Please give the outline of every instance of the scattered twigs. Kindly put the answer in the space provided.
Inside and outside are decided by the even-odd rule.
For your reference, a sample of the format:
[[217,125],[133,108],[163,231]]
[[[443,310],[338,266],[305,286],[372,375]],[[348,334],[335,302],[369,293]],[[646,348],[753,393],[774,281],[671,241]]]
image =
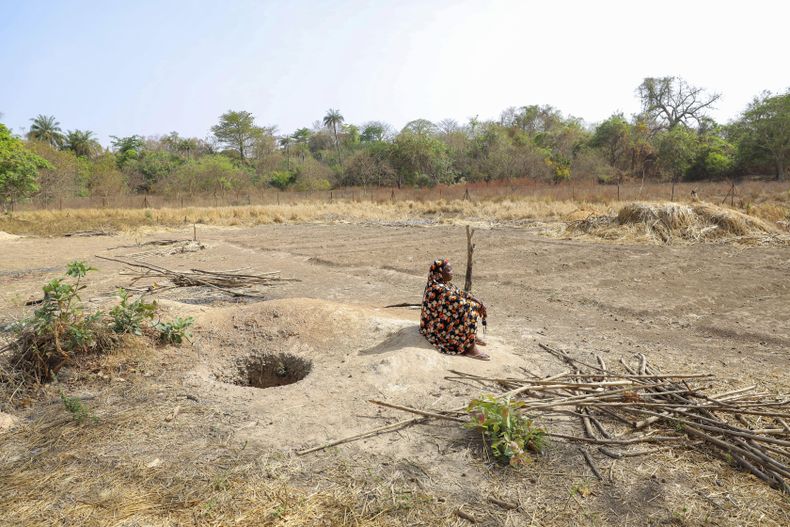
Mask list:
[[[198,269],[192,269],[188,271],[176,271],[142,261],[130,261],[125,259],[97,256],[101,259],[116,262],[143,271],[132,271],[128,274],[134,277],[132,283],[142,279],[168,279],[175,287],[187,287],[202,286],[221,291],[236,297],[256,297],[261,296],[247,292],[241,292],[236,290],[254,286],[266,286],[276,282],[299,281],[295,279],[279,278],[279,272],[270,272],[258,274],[240,274],[240,270],[226,271],[210,271]],[[157,290],[150,287],[152,291]]]
[[[768,392],[758,392],[755,385],[722,389],[714,376],[705,373],[667,374],[658,371],[643,354],[638,354],[633,365],[620,358],[623,374],[612,371],[600,355],[596,356],[597,365],[577,359],[567,352],[545,344],[539,346],[575,371],[571,374],[554,382],[552,387],[565,395],[551,397],[535,398],[536,393],[547,384],[538,385],[536,379],[507,379],[510,386],[530,386],[524,393],[526,411],[545,415],[551,410],[572,406],[576,411],[568,412],[579,417],[584,435],[573,435],[551,432],[546,435],[574,442],[601,445],[598,451],[614,459],[657,452],[662,449],[631,453],[614,451],[604,446],[645,442],[674,441],[680,446],[713,448],[774,488],[790,493],[790,428],[787,423],[790,400],[786,397],[772,397]],[[629,426],[624,432],[614,435],[607,433],[601,420]],[[646,430],[657,427],[673,435],[653,435]],[[586,462],[590,466],[589,451],[580,448]],[[622,438],[623,433],[634,434],[629,438]]]
[[469,420],[456,417],[417,409],[405,406],[399,405],[377,400],[369,400],[368,402],[381,406],[395,409],[433,418],[448,420],[459,422],[466,422]]
[[[724,459],[734,463],[774,488],[790,494],[790,398],[759,391],[756,386],[736,387],[722,384],[715,376],[703,372],[662,373],[640,353],[632,361],[619,360],[620,367],[613,370],[601,356],[595,356],[595,362],[579,360],[567,352],[542,343],[541,348],[563,362],[568,370],[546,377],[541,377],[523,368],[516,376],[488,376],[452,370],[446,379],[467,383],[472,382],[498,393],[499,400],[520,399],[518,409],[541,422],[546,437],[575,444],[595,477],[604,480],[591,454],[592,445],[604,456],[616,459],[653,454],[676,448],[712,449]],[[383,401],[371,400],[372,404],[417,414],[416,417],[300,451],[300,455],[433,419],[467,422],[466,416],[458,416],[463,408],[446,411],[428,411]],[[670,446],[634,451],[610,447],[662,442]],[[575,425],[581,428],[582,433],[572,434],[566,427]],[[548,428],[547,424],[561,424],[564,428]]]

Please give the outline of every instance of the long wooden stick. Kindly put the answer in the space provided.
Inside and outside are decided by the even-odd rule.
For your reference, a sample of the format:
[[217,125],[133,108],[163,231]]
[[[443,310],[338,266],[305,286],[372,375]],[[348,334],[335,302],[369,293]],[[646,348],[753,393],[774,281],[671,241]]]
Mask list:
[[574,436],[558,433],[548,433],[544,434],[549,437],[554,437],[574,441],[597,444],[628,445],[632,444],[674,441],[680,441],[682,438],[674,436],[646,436],[630,439],[591,439],[586,437]]
[[370,403],[386,407],[408,412],[428,417],[465,423],[469,421],[468,420],[452,416],[430,412],[409,407],[390,403],[378,400],[369,400]]
[[597,467],[589,452],[585,449],[580,447],[579,450],[587,464],[596,478],[601,481],[604,479]]
[[475,230],[471,229],[469,225],[466,226],[467,250],[467,264],[465,278],[464,291],[471,292],[472,286],[473,253],[476,245],[472,243],[472,238]]
[[394,431],[403,427],[423,421],[428,417],[421,416],[400,421],[387,425],[372,429],[367,431],[324,443],[318,446],[301,450],[296,452],[297,455],[303,455],[325,449],[334,446],[356,440],[376,435],[382,433]]

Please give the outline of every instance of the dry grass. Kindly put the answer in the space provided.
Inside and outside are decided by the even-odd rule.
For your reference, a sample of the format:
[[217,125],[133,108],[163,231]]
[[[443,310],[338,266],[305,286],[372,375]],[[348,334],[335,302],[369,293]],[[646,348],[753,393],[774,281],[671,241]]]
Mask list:
[[83,230],[125,231],[148,227],[181,227],[195,223],[222,226],[248,226],[277,223],[326,222],[411,222],[416,221],[449,222],[458,219],[473,219],[487,221],[557,220],[577,210],[580,206],[590,210],[603,211],[602,206],[568,201],[527,200],[504,200],[473,202],[464,200],[425,202],[414,201],[377,203],[367,202],[302,203],[262,206],[215,207],[174,209],[99,209],[45,210],[20,212],[0,218],[0,231],[16,234],[39,235],[60,235]]
[[[124,400],[111,396],[113,403],[96,410],[95,419],[78,424],[56,400],[38,407],[34,419],[0,438],[4,446],[0,453],[0,509],[4,524],[24,527],[37,525],[128,526],[229,525],[252,526],[336,526],[439,525],[448,514],[447,508],[419,490],[397,481],[358,481],[349,476],[342,463],[325,469],[319,479],[300,481],[291,480],[301,471],[294,457],[274,451],[252,453],[231,445],[217,426],[206,424],[209,419],[217,424],[218,418],[196,404],[184,409],[177,419],[190,424],[177,428],[168,424],[166,408],[153,404],[158,395],[138,386]],[[390,500],[393,491],[409,497],[408,502]],[[87,398],[86,405],[97,405],[96,399]]]
[[783,244],[790,242],[790,238],[781,234],[781,224],[773,224],[759,217],[749,215],[731,208],[705,203],[682,204],[669,202],[659,203],[636,202],[623,205],[615,214],[602,215],[592,214],[580,219],[575,219],[569,223],[566,232],[573,234],[589,234],[603,239],[616,240],[644,241],[664,243],[687,243],[717,241],[736,241],[746,243],[770,244],[774,243]]
[[[195,223],[222,226],[250,226],[275,223],[334,222],[431,222],[442,223],[458,221],[526,222],[531,221],[581,220],[593,215],[600,216],[631,201],[665,205],[672,188],[667,183],[626,184],[619,187],[586,183],[548,185],[525,181],[481,183],[429,189],[341,189],[330,192],[286,193],[263,193],[253,196],[217,198],[196,196],[186,200],[169,200],[163,197],[147,196],[144,202],[149,208],[141,208],[141,196],[96,201],[86,198],[82,201],[67,204],[63,209],[37,209],[31,204],[14,213],[0,217],[0,231],[16,234],[55,236],[78,231],[125,231],[149,228],[174,228]],[[727,198],[730,187],[728,182],[685,183],[676,185],[675,197],[688,207],[692,189],[703,199],[718,205],[726,198],[730,209],[742,211],[746,215],[765,220],[786,230],[790,224],[790,183],[749,181],[738,185],[735,198]],[[178,206],[186,203],[200,206]],[[470,199],[464,199],[468,189]]]

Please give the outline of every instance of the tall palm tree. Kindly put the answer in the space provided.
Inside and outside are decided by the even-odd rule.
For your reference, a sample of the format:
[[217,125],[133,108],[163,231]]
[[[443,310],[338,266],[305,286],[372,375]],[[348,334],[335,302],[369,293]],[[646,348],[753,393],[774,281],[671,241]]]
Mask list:
[[68,132],[65,139],[64,148],[73,151],[77,156],[86,157],[91,157],[98,152],[101,148],[92,131],[86,130],[74,130]]
[[64,136],[60,127],[60,123],[56,121],[55,116],[47,116],[40,114],[36,117],[30,119],[32,123],[27,136],[30,139],[44,142],[55,148],[59,148],[63,144]]
[[327,112],[323,119],[323,124],[328,127],[332,128],[335,141],[336,153],[341,167],[342,169],[342,159],[340,153],[338,134],[338,126],[344,122],[344,117],[340,114],[339,110],[330,108]]
[[337,109],[329,109],[323,119],[323,124],[328,127],[332,128],[335,141],[336,147],[339,147],[338,134],[337,135],[338,126],[344,122],[344,118]]

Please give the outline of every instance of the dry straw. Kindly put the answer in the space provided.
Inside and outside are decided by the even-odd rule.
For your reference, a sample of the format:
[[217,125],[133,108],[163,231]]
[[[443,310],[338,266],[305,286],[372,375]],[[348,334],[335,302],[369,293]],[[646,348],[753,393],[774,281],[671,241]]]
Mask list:
[[705,203],[692,204],[635,202],[623,205],[615,214],[607,214],[601,215],[591,214],[584,218],[569,222],[566,231],[570,234],[586,234],[605,239],[643,241],[662,243],[685,243],[727,241],[756,244],[790,244],[790,236],[782,234],[780,228],[762,219],[748,215],[733,209]]

